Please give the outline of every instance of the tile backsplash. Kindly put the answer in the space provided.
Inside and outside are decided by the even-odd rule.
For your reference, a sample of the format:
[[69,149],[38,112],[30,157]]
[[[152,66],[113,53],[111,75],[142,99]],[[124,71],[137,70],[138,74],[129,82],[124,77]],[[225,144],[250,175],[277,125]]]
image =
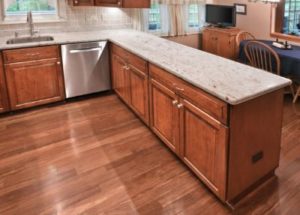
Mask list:
[[[73,31],[89,31],[105,29],[126,28],[132,28],[131,9],[108,8],[104,7],[73,7],[67,5],[65,9],[66,11],[66,20],[62,22],[44,23],[34,23],[35,28],[41,32],[39,33],[55,33]],[[22,34],[28,34],[28,24],[0,24],[0,36],[4,36],[13,35],[16,31]]]

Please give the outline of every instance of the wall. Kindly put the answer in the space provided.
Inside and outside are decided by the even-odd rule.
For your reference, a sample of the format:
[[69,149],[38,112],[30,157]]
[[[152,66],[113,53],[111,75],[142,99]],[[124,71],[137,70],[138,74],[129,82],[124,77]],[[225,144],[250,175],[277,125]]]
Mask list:
[[201,40],[200,42],[201,36],[198,34],[194,34],[190,35],[182,36],[171,37],[167,37],[165,38],[175,42],[188,46],[194,48],[198,49],[200,48]]
[[270,4],[260,3],[259,2],[255,3],[248,2],[248,0],[213,0],[213,4],[232,5],[235,3],[247,4],[247,15],[237,15],[237,27],[243,30],[250,32],[256,37],[262,39],[270,39],[271,17],[271,6]]
[[[132,26],[131,14],[130,9],[109,8],[101,7],[72,7],[64,4],[66,20],[64,22],[48,23],[35,23],[35,27],[42,33],[56,32],[77,31],[81,31],[98,30],[112,28],[131,28]],[[28,33],[28,24],[9,24],[11,25],[0,24],[0,36],[12,35],[16,31],[26,34]],[[26,22],[24,18],[24,23]]]

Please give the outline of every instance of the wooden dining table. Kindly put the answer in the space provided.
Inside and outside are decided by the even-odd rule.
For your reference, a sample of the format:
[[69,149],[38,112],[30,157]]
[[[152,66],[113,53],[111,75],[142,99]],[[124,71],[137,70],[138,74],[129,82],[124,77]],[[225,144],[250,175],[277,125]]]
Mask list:
[[[281,63],[281,71],[280,75],[287,77],[291,77],[300,80],[300,46],[292,45],[292,49],[288,50],[282,49],[272,46],[273,41],[263,40],[257,40],[264,43],[270,46],[278,55],[280,59]],[[246,40],[241,42],[240,47],[238,59],[239,62],[248,64],[248,62],[244,49],[245,45],[248,41]]]

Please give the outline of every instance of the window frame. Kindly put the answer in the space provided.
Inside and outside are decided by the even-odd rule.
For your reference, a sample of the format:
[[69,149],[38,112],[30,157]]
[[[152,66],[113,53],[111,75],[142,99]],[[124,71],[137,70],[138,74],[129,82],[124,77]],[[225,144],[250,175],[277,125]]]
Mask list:
[[160,12],[156,14],[159,14],[160,20],[159,24],[159,28],[154,29],[150,29],[150,18],[151,14],[150,11],[153,10],[152,5],[151,6],[149,9],[149,11],[147,15],[148,15],[147,26],[146,25],[147,29],[148,32],[152,32],[154,33],[162,31],[162,13],[160,5],[158,3],[154,3],[157,4],[158,8],[155,10],[157,10]]
[[300,36],[289,35],[287,34],[281,33],[283,26],[283,21],[285,9],[285,5],[286,1],[284,0],[280,1],[277,5],[273,5],[271,8],[271,27],[270,36],[274,38],[277,38],[286,40],[294,42],[300,42]]
[[[200,28],[200,18],[199,11],[200,13],[199,9],[199,5],[197,4],[189,4],[188,7],[187,16],[188,14],[188,22],[187,24],[189,29],[193,29],[194,30]],[[190,7],[193,6],[197,6],[197,13],[194,13],[194,15],[196,14],[198,18],[198,22],[197,26],[195,25],[191,26],[190,23],[190,17],[191,13],[190,9],[191,9]]]
[[[44,23],[61,22],[65,22],[66,20],[66,6],[67,6],[65,1],[55,0],[56,2],[56,10],[55,14],[41,14],[33,13],[34,24],[35,23]],[[6,10],[5,0],[0,2],[0,25],[11,24],[19,24],[26,23],[26,20],[27,14],[6,15],[5,9]]]

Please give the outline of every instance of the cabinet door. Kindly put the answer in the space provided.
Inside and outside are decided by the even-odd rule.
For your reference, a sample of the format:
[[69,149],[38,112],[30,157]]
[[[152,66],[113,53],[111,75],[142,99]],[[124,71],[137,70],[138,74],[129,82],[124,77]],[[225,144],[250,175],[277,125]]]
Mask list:
[[177,108],[178,98],[176,94],[172,91],[156,81],[152,79],[150,81],[150,126],[155,133],[162,139],[169,148],[177,154],[179,154],[179,109]]
[[186,100],[182,99],[181,101],[180,124],[180,132],[181,142],[180,140],[181,149],[180,153],[185,163],[197,174],[199,178],[211,188],[221,199],[225,200],[226,173],[227,159],[227,138],[228,132],[226,127],[206,113]]
[[128,104],[130,104],[130,100],[129,75],[129,71],[127,68],[125,61],[116,55],[112,54],[112,72],[113,88],[118,95]]
[[25,108],[53,102],[60,101],[64,99],[64,91],[63,78],[62,71],[60,63],[57,59],[51,59],[47,60],[41,60],[33,62],[20,63],[16,64],[10,64],[6,65],[6,70],[7,84],[9,95],[11,108],[14,110],[17,109]]
[[150,0],[137,0],[139,1],[135,0],[123,0],[123,7],[126,8],[150,8]]
[[214,33],[207,30],[203,34],[203,50],[210,53],[215,54],[217,54],[217,47],[218,39],[214,34]]
[[94,4],[94,0],[71,0],[73,5],[76,6],[93,6]]
[[7,111],[9,108],[7,92],[6,83],[4,72],[4,70],[2,60],[2,56],[0,52],[0,113]]
[[226,58],[233,59],[235,58],[235,44],[234,37],[229,35],[224,35],[222,34],[218,37],[217,50],[218,55],[219,55]]
[[98,6],[102,6],[117,7],[122,7],[122,1],[124,0],[95,0],[95,5]]
[[131,65],[129,68],[130,70],[130,89],[131,101],[131,105],[134,111],[147,123],[149,122],[149,105],[148,100],[149,102],[148,89],[148,76],[144,72],[140,71]]

